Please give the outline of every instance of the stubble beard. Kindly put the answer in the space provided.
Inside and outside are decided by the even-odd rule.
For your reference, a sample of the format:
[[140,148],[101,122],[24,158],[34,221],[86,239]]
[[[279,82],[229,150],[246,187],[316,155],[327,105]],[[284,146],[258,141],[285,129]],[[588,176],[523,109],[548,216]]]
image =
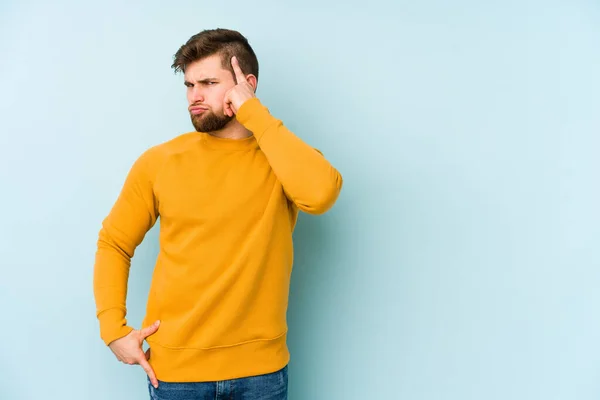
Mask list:
[[219,116],[215,114],[212,110],[208,110],[203,113],[198,115],[190,114],[192,123],[197,132],[212,132],[221,130],[234,118],[226,115]]

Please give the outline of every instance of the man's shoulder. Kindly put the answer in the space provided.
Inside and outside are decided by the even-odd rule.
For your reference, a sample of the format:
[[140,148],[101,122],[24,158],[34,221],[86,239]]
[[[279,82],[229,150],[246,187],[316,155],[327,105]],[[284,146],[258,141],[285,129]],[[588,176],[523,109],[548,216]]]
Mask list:
[[190,143],[194,141],[198,138],[197,132],[187,132],[155,145],[148,150],[155,149],[152,151],[159,153],[176,153],[180,151],[188,149]]
[[197,132],[186,132],[175,137],[152,146],[146,149],[140,156],[140,158],[155,159],[162,159],[171,155],[184,151],[189,148],[190,143],[197,139]]
[[179,135],[166,141],[153,145],[142,152],[137,158],[135,165],[153,174],[173,155],[188,150],[191,143],[197,139],[197,132],[188,132]]

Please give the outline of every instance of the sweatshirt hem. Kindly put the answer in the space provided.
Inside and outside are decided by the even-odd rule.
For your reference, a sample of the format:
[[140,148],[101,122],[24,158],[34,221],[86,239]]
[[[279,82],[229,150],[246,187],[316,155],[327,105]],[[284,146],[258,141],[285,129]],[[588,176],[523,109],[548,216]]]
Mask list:
[[206,348],[172,347],[163,346],[150,338],[146,339],[150,347],[150,354],[149,363],[153,369],[158,380],[165,382],[197,382],[226,380],[259,375],[274,372],[286,366],[289,361],[290,356],[286,341],[287,332],[273,339],[248,341],[239,344]]

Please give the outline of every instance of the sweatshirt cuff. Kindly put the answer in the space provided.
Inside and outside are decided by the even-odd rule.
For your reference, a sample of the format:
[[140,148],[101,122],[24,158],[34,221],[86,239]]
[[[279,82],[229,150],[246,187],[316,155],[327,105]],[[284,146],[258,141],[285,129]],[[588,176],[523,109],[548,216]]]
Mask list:
[[263,105],[257,97],[253,97],[242,104],[236,115],[237,120],[247,129],[251,131],[259,143],[263,133],[274,123],[279,121],[269,113],[268,108]]
[[135,328],[127,326],[127,322],[122,309],[118,308],[114,308],[102,312],[97,316],[100,324],[100,335],[105,344],[108,345],[113,341],[122,338],[131,332]]

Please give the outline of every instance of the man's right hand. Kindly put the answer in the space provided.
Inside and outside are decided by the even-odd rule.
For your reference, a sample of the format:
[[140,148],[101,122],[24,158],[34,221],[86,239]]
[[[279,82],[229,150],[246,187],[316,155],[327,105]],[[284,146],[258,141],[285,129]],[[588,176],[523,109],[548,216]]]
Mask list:
[[110,343],[109,346],[119,361],[131,365],[139,364],[144,369],[151,381],[152,385],[156,388],[158,387],[158,381],[153,370],[148,362],[148,353],[145,354],[142,349],[143,341],[149,336],[155,333],[158,329],[160,321],[156,321],[153,325],[139,330],[133,330],[127,335]]

